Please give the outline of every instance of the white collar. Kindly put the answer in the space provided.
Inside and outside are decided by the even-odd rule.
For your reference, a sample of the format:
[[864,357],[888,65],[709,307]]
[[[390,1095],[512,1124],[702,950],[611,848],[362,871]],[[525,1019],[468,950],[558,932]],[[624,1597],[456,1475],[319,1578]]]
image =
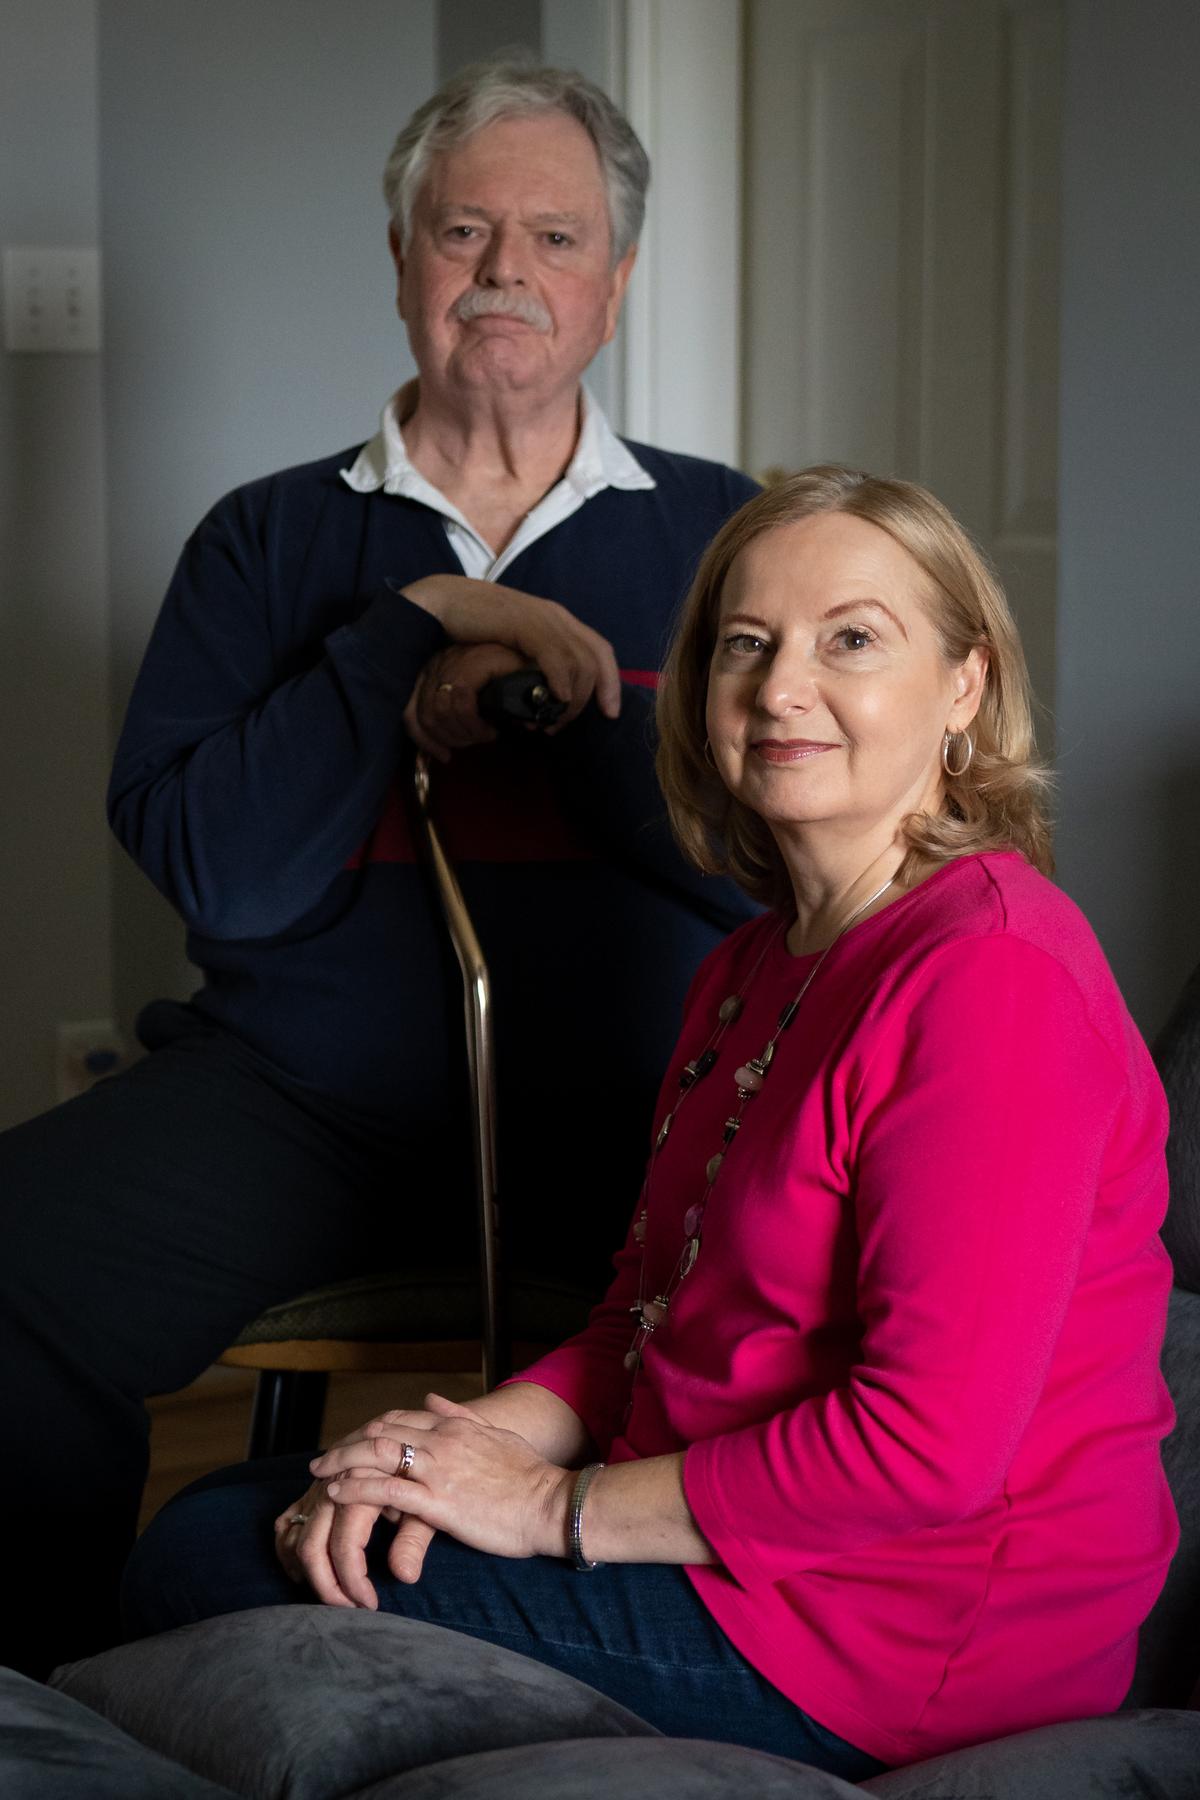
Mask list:
[[[341,471],[342,479],[357,493],[382,491],[416,500],[467,526],[467,522],[455,506],[416,470],[408,455],[399,422],[403,411],[411,410],[414,383],[408,383],[391,397],[381,413],[379,432],[362,449],[351,467]],[[627,491],[651,489],[657,484],[611,429],[604,413],[585,386],[581,386],[582,422],[576,449],[562,479],[583,501],[610,486]]]

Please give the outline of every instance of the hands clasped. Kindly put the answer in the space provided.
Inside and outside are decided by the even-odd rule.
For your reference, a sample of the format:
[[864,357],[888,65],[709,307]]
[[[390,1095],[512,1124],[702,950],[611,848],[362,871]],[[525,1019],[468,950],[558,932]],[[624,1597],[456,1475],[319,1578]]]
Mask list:
[[421,577],[401,590],[407,598],[439,620],[454,643],[430,662],[405,710],[405,725],[418,747],[445,761],[453,750],[490,741],[496,733],[479,717],[475,702],[478,691],[491,677],[525,665],[540,667],[553,693],[566,704],[566,712],[548,736],[568,725],[593,696],[605,717],[617,718],[621,703],[620,675],[611,643],[560,604],[496,583],[450,574]]
[[331,1605],[376,1608],[377,1598],[366,1571],[366,1544],[380,1515],[399,1526],[388,1553],[389,1569],[399,1581],[417,1581],[434,1531],[442,1530],[473,1547],[505,1557],[564,1553],[572,1473],[544,1460],[523,1437],[479,1418],[467,1408],[431,1393],[424,1410],[387,1412],[316,1458],[310,1466],[316,1480],[301,1502],[282,1513],[275,1523],[277,1554],[292,1579],[309,1581],[319,1598]]
[[449,761],[452,751],[494,741],[498,733],[479,713],[477,702],[480,690],[492,677],[507,674],[526,665],[526,658],[500,644],[472,645],[453,645],[437,654],[424,668],[405,710],[404,725],[417,747],[443,762]]

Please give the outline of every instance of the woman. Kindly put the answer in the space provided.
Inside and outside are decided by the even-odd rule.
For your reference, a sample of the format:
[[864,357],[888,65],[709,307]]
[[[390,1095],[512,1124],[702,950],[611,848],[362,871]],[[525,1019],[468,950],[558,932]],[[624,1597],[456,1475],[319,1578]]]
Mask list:
[[314,1461],[303,1500],[294,1467],[221,1476],[159,1515],[130,1569],[130,1613],[142,1630],[285,1595],[250,1526],[273,1512],[280,1568],[327,1603],[400,1610],[528,1651],[603,1688],[670,1732],[753,1743],[859,1779],[876,1769],[1017,1729],[1115,1708],[1128,1688],[1138,1627],[1160,1588],[1176,1537],[1157,1447],[1172,1418],[1157,1363],[1170,1275],[1156,1232],[1165,1207],[1162,1091],[1090,929],[1044,875],[1050,859],[1021,649],[1002,596],[969,540],[935,499],[916,487],[822,466],[754,498],[708,549],[680,624],[662,691],[660,773],[678,836],[702,868],[728,870],[771,909],[727,939],[696,976],[664,1092],[646,1181],[610,1292],[585,1332],[467,1409],[431,1395],[424,1411],[389,1413]]

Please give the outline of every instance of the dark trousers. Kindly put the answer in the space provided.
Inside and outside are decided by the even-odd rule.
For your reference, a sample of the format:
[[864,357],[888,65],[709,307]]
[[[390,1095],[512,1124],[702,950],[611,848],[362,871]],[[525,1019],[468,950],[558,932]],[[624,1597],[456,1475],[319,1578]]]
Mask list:
[[[115,1641],[117,1581],[132,1542],[149,1453],[145,1398],[193,1381],[264,1307],[312,1286],[427,1254],[431,1217],[445,1243],[475,1252],[469,1183],[447,1183],[441,1154],[457,1167],[455,1145],[403,1142],[294,1084],[227,1035],[176,1007],[168,1040],[127,1072],[0,1138],[0,1436],[4,1449],[0,1526],[10,1577],[1,1616],[0,1659],[35,1675]],[[442,1197],[458,1187],[462,1205],[413,1206],[413,1191],[427,1198],[435,1167]]]

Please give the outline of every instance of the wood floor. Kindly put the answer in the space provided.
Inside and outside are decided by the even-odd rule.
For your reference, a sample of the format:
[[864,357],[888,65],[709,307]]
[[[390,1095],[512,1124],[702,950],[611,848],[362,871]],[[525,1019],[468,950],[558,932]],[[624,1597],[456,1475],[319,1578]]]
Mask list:
[[[244,1458],[255,1382],[253,1372],[217,1366],[209,1370],[187,1390],[150,1401],[152,1423],[150,1472],[139,1525],[143,1527],[168,1498],[200,1475]],[[461,1401],[480,1391],[480,1383],[472,1376],[437,1374],[373,1375],[332,1376],[325,1418],[324,1442],[330,1443],[379,1412],[395,1406],[418,1406],[430,1388]]]

